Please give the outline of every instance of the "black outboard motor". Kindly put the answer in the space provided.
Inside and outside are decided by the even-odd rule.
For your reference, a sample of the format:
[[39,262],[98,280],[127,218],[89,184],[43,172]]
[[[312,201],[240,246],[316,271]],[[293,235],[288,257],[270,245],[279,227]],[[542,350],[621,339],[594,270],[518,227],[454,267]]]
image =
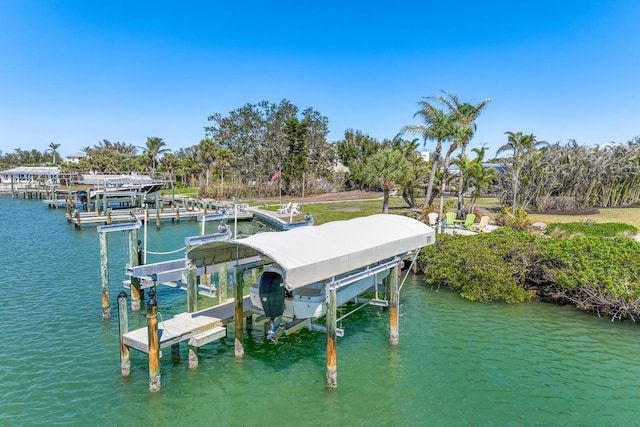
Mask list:
[[282,319],[281,317],[284,311],[285,288],[282,276],[276,272],[266,271],[261,276],[259,286],[259,296],[265,316],[271,320],[271,327],[267,334],[267,339],[274,340]]

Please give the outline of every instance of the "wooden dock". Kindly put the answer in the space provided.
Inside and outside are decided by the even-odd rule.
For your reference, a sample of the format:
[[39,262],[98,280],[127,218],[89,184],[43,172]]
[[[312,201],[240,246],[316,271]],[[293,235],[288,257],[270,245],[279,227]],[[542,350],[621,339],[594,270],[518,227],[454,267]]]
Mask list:
[[[145,218],[144,212],[136,210],[133,215],[126,209],[114,211],[108,214],[93,212],[84,212],[76,211],[72,216],[70,220],[78,229],[82,225],[99,225],[134,221],[138,219],[144,222]],[[170,209],[172,210],[167,209],[162,212],[148,212],[147,222],[170,220],[174,221],[184,219],[195,219],[204,214],[204,211],[198,210],[185,210],[181,208]]]
[[[192,313],[181,313],[168,320],[158,319],[158,328],[160,337],[159,344],[161,349],[186,341],[194,347],[199,347],[226,336],[226,330],[225,326],[234,321],[234,300],[230,299],[225,303]],[[123,343],[127,346],[148,354],[149,348],[147,326],[123,335]],[[250,297],[246,295],[243,299],[243,318],[251,314],[251,306]]]

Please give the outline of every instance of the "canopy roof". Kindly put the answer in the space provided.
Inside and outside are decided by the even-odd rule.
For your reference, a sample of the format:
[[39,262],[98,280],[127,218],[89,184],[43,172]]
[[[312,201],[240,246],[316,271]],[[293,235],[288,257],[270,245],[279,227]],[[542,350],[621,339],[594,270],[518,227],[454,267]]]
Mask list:
[[17,177],[20,176],[58,176],[60,172],[60,167],[45,167],[41,166],[35,167],[22,167],[18,167],[11,169],[0,171],[0,175]]
[[330,222],[319,226],[298,228],[283,232],[268,232],[256,234],[240,240],[208,243],[195,247],[187,252],[187,258],[197,267],[209,265],[257,256],[268,262],[276,263],[284,272],[284,279],[288,289],[293,289],[359,269],[409,252],[435,242],[435,231],[424,223],[399,215],[380,214],[343,221]]

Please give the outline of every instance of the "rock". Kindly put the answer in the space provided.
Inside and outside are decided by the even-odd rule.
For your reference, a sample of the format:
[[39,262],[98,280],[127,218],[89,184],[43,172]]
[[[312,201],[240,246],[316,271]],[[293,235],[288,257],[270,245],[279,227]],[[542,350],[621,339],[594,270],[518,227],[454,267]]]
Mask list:
[[545,231],[547,227],[547,224],[543,222],[536,222],[531,225],[532,228],[542,231]]

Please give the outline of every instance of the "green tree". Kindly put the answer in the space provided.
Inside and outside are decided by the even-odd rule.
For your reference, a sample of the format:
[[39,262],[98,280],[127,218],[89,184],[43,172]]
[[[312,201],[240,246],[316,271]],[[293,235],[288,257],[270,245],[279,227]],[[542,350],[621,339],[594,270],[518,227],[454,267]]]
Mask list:
[[435,97],[428,97],[418,102],[421,107],[413,116],[422,118],[423,124],[417,125],[404,126],[399,133],[403,134],[407,133],[422,136],[425,146],[427,140],[433,140],[437,143],[431,159],[431,169],[427,189],[426,189],[424,206],[427,207],[433,204],[433,190],[436,172],[441,163],[442,142],[449,140],[453,137],[453,129],[452,116],[446,113],[441,109],[433,105]]
[[159,156],[172,150],[165,148],[166,144],[162,138],[156,137],[148,137],[144,147],[141,147],[144,153],[149,157],[151,164],[151,169],[152,173],[155,173],[158,161]]
[[485,147],[471,149],[477,155],[472,161],[468,173],[469,188],[472,188],[469,206],[469,212],[473,212],[474,207],[477,200],[490,186],[498,177],[496,169],[492,167],[486,168],[483,163],[487,147]]
[[52,153],[53,160],[53,164],[56,164],[56,160],[57,150],[60,146],[60,144],[57,144],[53,142],[52,141],[49,145],[50,148]]
[[304,120],[300,121],[297,117],[291,117],[285,122],[288,145],[288,151],[282,162],[282,180],[286,192],[292,192],[297,183],[302,184],[303,178],[308,168],[308,151],[307,147],[308,123]]
[[[289,142],[286,129],[286,121],[298,115],[299,108],[284,99],[278,105],[265,101],[256,104],[248,104],[224,116],[218,113],[213,114],[207,119],[213,124],[205,128],[207,137],[219,142],[222,148],[231,150],[232,167],[242,181],[268,182],[273,174],[275,167],[281,163],[289,151]],[[328,132],[328,119],[309,107],[302,112],[303,120],[307,122],[308,132],[306,140],[312,160],[309,165],[313,168],[313,173],[319,174],[331,168],[333,161],[332,150],[326,139]]]
[[[476,120],[490,102],[490,99],[488,98],[476,104],[469,102],[460,102],[458,96],[451,92],[443,92],[443,95],[436,97],[439,102],[446,105],[454,123],[460,130],[454,134],[458,139],[458,143],[461,149],[461,153],[465,154],[466,148],[473,137],[477,129]],[[458,199],[458,210],[460,211],[464,209],[462,194],[463,178],[461,174],[459,178]]]
[[336,144],[338,158],[342,164],[349,169],[346,179],[345,185],[349,188],[364,189],[366,185],[365,172],[365,167],[370,157],[374,155],[380,148],[380,144],[373,138],[360,131],[354,131],[352,128],[345,131],[344,138]]
[[373,185],[382,187],[383,193],[383,200],[382,213],[388,213],[388,209],[390,193],[394,186],[401,178],[405,172],[406,164],[406,160],[402,151],[387,147],[379,151],[371,156],[365,167],[364,171],[367,182]]
[[513,175],[512,213],[514,216],[517,207],[518,193],[518,187],[520,180],[520,174],[522,167],[524,157],[529,151],[534,150],[536,146],[540,143],[533,134],[525,135],[521,131],[515,132],[507,131],[508,138],[508,142],[497,149],[497,156],[504,152],[511,152],[512,156],[507,161],[511,162],[512,177]]

